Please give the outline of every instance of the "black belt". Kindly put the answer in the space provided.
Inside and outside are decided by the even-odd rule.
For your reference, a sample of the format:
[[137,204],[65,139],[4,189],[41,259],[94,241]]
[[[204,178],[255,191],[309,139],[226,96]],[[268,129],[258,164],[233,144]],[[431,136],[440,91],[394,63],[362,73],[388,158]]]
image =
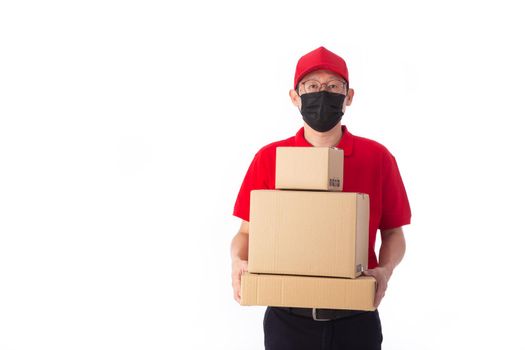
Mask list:
[[288,307],[274,307],[277,309],[283,310],[291,314],[308,318],[318,321],[328,321],[353,316],[367,312],[368,311],[353,310],[331,309],[302,308]]

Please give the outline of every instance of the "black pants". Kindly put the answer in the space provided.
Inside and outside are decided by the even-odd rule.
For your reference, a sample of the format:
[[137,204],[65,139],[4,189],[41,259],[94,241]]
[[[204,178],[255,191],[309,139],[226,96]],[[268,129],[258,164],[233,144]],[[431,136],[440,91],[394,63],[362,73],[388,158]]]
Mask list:
[[379,350],[383,339],[380,319],[377,311],[366,312],[353,316],[330,321],[319,321],[292,314],[282,309],[271,307],[267,307],[263,320],[265,350],[272,350]]

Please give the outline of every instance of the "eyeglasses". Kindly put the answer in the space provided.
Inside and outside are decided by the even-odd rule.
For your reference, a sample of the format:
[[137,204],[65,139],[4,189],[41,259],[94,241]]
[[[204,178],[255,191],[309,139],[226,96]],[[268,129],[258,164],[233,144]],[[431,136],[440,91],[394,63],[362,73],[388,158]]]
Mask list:
[[332,80],[325,83],[321,83],[316,80],[308,80],[299,84],[304,86],[304,91],[307,93],[312,93],[320,91],[324,84],[326,91],[336,93],[345,94],[345,90],[346,82],[338,80]]

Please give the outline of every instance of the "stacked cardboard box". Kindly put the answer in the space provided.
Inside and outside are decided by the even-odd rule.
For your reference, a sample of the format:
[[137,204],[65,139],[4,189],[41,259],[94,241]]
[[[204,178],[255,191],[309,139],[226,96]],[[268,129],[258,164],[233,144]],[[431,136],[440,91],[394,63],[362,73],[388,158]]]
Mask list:
[[276,190],[255,190],[251,192],[248,270],[241,278],[241,305],[258,305],[362,310],[374,310],[375,281],[372,277],[360,276],[362,271],[367,269],[368,253],[369,198],[367,194],[342,192],[343,178],[343,151],[335,148],[321,147],[278,147],[276,160]]

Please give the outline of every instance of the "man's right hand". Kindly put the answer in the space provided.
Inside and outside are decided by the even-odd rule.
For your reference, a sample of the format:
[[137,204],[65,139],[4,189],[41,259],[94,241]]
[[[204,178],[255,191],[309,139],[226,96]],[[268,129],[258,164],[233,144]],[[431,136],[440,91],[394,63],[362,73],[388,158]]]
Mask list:
[[248,270],[248,260],[242,260],[237,258],[232,261],[232,283],[234,298],[240,304],[241,297],[240,293],[241,289],[241,276],[244,272]]

